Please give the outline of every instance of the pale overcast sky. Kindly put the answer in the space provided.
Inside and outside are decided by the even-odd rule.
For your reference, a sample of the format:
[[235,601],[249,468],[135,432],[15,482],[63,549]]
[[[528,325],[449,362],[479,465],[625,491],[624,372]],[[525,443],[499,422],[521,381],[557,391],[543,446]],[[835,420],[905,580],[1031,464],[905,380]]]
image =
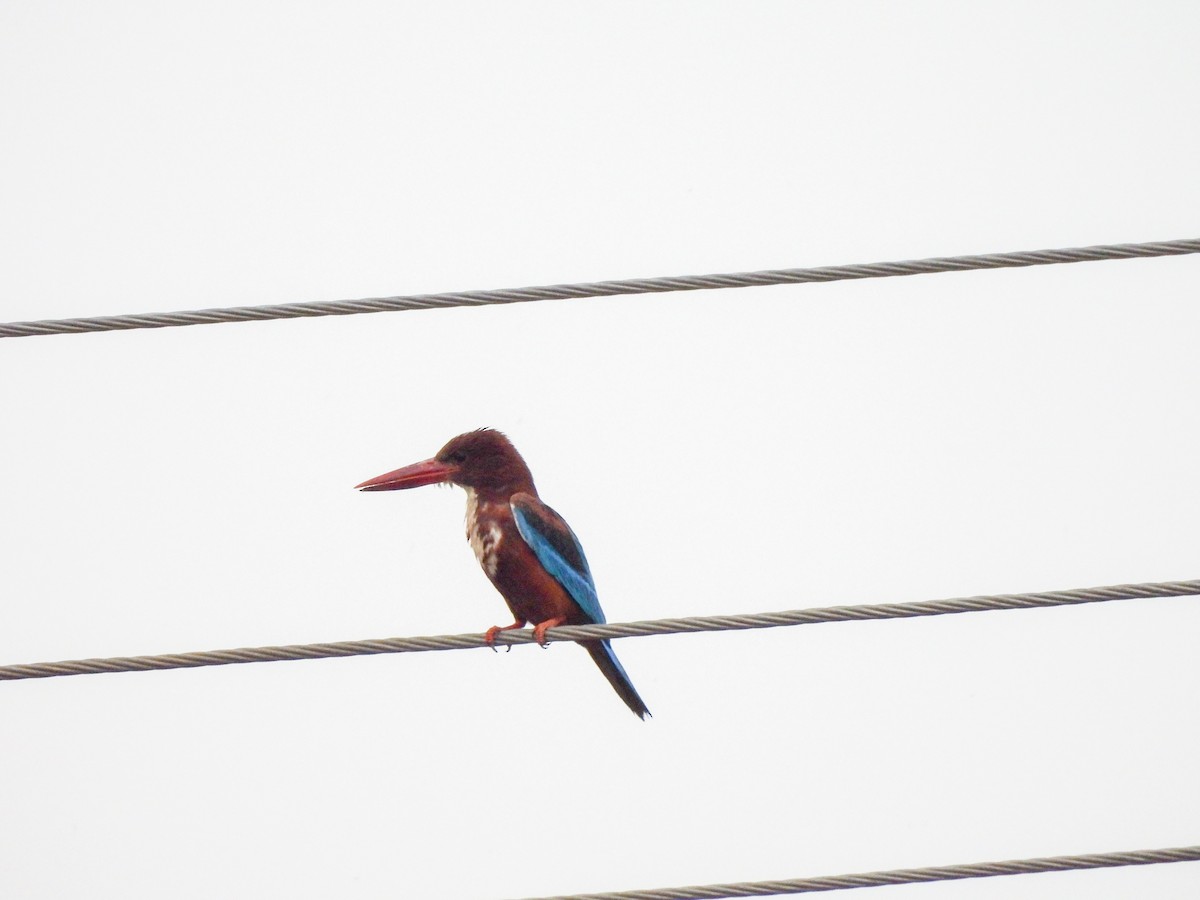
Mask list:
[[[451,435],[486,424],[507,431],[585,546],[610,621],[1197,578],[1199,258],[1185,257],[861,282],[3,341],[0,348],[5,459],[0,475],[0,663],[482,630],[509,618],[463,538],[460,490],[358,494],[356,482],[433,454]],[[0,319],[11,320],[270,303],[1200,237],[1199,5],[1189,2],[318,3],[45,2],[0,4]],[[6,897],[496,898],[771,878],[1200,843],[1199,598],[617,642],[616,649],[655,718],[635,720],[577,647],[465,651],[0,683],[0,892]],[[1197,897],[1200,863],[871,890],[869,899]]]

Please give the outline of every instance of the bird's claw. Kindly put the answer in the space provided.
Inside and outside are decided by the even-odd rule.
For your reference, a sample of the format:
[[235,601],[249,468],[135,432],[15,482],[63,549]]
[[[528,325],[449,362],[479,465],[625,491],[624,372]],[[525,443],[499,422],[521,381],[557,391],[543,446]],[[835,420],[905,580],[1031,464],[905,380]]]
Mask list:
[[546,620],[535,625],[533,635],[535,640],[543,649],[547,649],[550,643],[547,637],[547,632],[549,628],[561,626],[566,623],[566,616]]
[[[503,631],[509,630],[502,626],[492,626],[485,632],[484,636],[485,644],[495,652],[499,652],[495,644],[499,634]],[[506,643],[506,652],[511,652],[512,644]],[[509,626],[512,627],[520,627],[518,626]]]
[[492,626],[485,632],[484,637],[485,643],[494,653],[498,653],[495,643],[497,636],[502,629],[498,626]]

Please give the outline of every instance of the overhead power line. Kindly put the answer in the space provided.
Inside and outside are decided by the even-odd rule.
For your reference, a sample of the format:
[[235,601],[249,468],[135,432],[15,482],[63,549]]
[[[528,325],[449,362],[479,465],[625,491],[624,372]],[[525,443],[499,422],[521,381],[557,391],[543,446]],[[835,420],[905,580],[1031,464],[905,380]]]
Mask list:
[[[743,615],[705,616],[552,628],[546,631],[547,641],[571,641],[685,633],[741,630],[834,622],[907,618],[973,612],[1075,605],[1105,601],[1200,594],[1200,580],[1132,584],[1051,592],[995,595],[895,604],[840,606]],[[145,656],[87,659],[0,667],[0,680],[18,680],[72,675],[169,669],[380,654],[481,648],[487,646],[482,633],[276,646]],[[494,641],[499,646],[534,642],[532,630],[502,631]]]
[[1176,848],[1026,859],[948,866],[892,870],[846,875],[798,879],[702,885],[675,888],[564,895],[530,899],[535,900],[702,900],[822,892],[846,889],[1048,872],[1146,865],[1200,860],[1200,845]]
[[0,337],[19,337],[54,334],[174,327],[193,325],[511,303],[543,300],[683,291],[708,290],[874,278],[972,270],[1023,267],[1093,261],[1181,255],[1200,252],[1200,239],[1181,240],[963,256],[814,268],[796,268],[694,276],[662,277],[491,290],[410,295],[368,299],[220,308],[187,311],[31,321],[0,324]]

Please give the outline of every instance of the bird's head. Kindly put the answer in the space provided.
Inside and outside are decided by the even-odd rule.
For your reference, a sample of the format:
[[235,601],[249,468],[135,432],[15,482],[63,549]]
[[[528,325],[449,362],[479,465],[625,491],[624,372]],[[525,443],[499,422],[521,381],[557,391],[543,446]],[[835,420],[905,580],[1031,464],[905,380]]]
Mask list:
[[447,483],[482,491],[514,492],[523,490],[533,493],[532,476],[522,457],[504,434],[485,428],[459,435],[448,442],[433,458],[386,473],[359,484],[356,488],[365,491],[399,490],[432,484]]

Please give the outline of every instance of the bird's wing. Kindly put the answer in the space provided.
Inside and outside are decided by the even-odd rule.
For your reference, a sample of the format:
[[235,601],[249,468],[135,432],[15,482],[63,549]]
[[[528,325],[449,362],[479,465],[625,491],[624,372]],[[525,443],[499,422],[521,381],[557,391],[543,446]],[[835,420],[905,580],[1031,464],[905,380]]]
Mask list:
[[532,550],[539,562],[548,573],[563,586],[592,623],[605,623],[605,616],[600,606],[592,575],[580,543],[562,517],[530,493],[516,493],[509,501],[519,533]]

